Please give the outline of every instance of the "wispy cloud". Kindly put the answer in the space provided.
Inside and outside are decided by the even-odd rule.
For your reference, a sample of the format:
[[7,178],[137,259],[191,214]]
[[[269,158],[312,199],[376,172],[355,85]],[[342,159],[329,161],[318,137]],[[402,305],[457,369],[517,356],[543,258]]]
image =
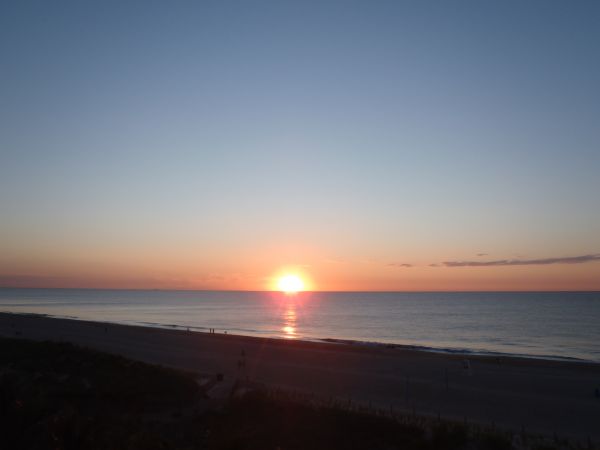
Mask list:
[[515,259],[486,261],[447,261],[442,263],[443,266],[448,267],[478,267],[501,266],[537,265],[564,264],[577,264],[600,261],[600,254],[590,254],[586,255],[569,257],[561,257],[537,259]]
[[130,277],[124,278],[102,277],[74,277],[13,274],[4,274],[0,273],[0,287],[17,288],[103,288],[126,289],[182,289],[203,288],[198,285],[199,280],[206,281],[210,280],[215,281],[219,280],[218,275],[211,275],[194,280],[183,277],[160,276],[154,277]]
[[30,275],[22,275],[0,274],[0,286],[3,287],[52,287],[57,284],[63,283],[69,279],[58,277],[53,277]]
[[477,253],[477,256],[480,257],[484,256],[488,256],[488,253]]
[[413,267],[413,265],[412,264],[402,263],[389,263],[388,266],[392,267],[409,268]]

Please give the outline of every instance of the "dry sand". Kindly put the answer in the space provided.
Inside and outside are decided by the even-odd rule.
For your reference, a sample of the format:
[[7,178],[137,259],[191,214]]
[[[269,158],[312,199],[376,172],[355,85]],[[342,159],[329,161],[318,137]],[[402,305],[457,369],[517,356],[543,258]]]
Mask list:
[[[330,397],[397,411],[432,415],[520,430],[524,427],[528,432],[555,433],[561,436],[600,441],[600,399],[595,397],[595,389],[600,387],[600,364],[516,358],[474,357],[469,355],[470,369],[464,369],[465,356],[420,351],[397,347],[321,343],[237,336],[219,333],[213,334],[52,318],[41,316],[0,313],[0,336],[45,340],[66,341],[144,361],[210,374],[223,373],[226,379],[245,378],[272,386],[293,389],[326,398]],[[246,366],[238,368],[244,351]]]

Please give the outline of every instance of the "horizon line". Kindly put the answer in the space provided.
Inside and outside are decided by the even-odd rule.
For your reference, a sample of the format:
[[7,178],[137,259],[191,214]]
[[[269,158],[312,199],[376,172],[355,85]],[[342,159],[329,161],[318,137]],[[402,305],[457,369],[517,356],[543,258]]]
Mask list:
[[[304,293],[558,293],[579,292],[600,293],[600,289],[562,289],[546,290],[542,289],[498,290],[453,290],[442,289],[438,290],[311,290],[299,291],[293,295],[300,295]],[[115,288],[105,287],[101,288],[97,287],[52,287],[34,286],[30,287],[26,286],[0,286],[0,289],[29,289],[81,290],[114,291],[165,292],[229,292],[236,293],[240,292],[255,293],[283,293],[282,291],[265,289],[261,290],[243,289],[203,289],[167,288]]]

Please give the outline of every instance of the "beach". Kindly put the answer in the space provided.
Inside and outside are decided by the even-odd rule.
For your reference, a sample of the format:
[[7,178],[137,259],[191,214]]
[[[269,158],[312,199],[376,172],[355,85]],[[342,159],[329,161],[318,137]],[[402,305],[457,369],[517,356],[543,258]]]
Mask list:
[[274,388],[288,389],[325,399],[330,398],[397,412],[431,416],[533,433],[551,434],[582,439],[600,440],[600,401],[594,390],[600,387],[600,364],[592,363],[506,357],[478,356],[429,352],[394,346],[325,343],[241,336],[223,333],[206,333],[55,318],[43,316],[2,313],[0,317],[0,336],[69,342],[146,362],[213,375],[219,373],[228,381],[246,379]]

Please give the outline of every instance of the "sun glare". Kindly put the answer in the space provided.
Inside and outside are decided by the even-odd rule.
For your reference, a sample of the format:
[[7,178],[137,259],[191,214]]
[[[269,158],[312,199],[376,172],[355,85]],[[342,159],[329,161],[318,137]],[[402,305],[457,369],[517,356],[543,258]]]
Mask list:
[[277,285],[278,289],[283,292],[290,294],[296,293],[304,290],[305,288],[304,283],[300,277],[296,275],[292,274],[288,274],[279,278]]

